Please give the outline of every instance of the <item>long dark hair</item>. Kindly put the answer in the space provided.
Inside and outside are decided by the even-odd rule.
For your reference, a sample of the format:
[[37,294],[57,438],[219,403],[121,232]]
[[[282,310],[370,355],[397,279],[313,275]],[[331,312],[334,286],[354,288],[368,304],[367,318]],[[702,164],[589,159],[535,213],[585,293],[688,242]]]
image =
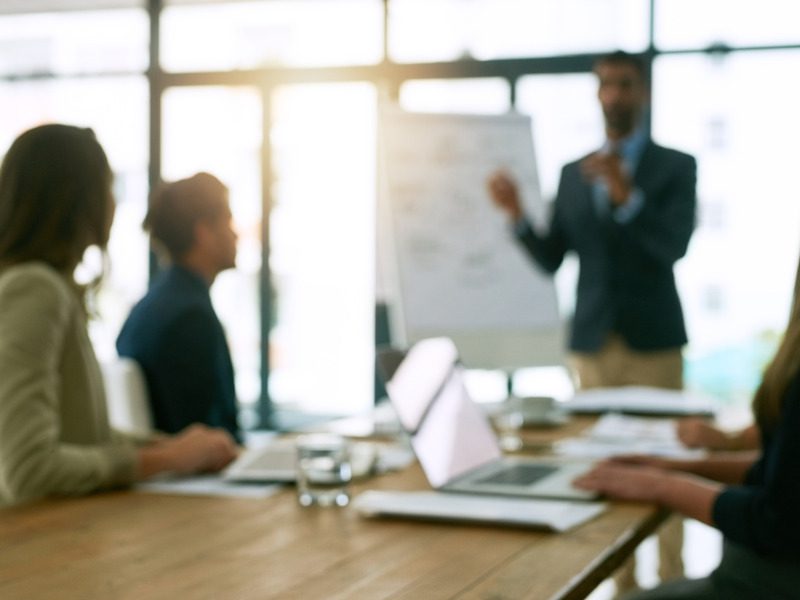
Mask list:
[[59,124],[48,124],[28,130],[15,140],[6,155],[0,168],[0,267],[33,260],[45,262],[70,278],[89,246],[96,245],[105,251],[111,221],[113,217],[112,174],[107,158],[92,130]]
[[773,359],[766,369],[761,384],[754,397],[753,409],[756,419],[761,426],[768,429],[772,428],[780,418],[783,397],[791,381],[800,370],[800,263],[799,263],[795,282],[794,295],[788,324],[780,345]]

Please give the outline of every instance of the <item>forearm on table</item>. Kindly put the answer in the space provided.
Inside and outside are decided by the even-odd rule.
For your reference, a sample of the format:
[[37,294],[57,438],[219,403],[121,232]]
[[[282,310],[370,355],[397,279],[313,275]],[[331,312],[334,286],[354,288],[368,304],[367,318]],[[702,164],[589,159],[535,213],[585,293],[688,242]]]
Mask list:
[[715,444],[707,444],[708,448],[714,450],[728,452],[754,450],[760,448],[760,430],[754,425],[740,431],[731,433],[723,431],[719,432],[720,440]]
[[137,449],[137,459],[136,472],[135,476],[137,480],[145,480],[159,473],[166,472],[177,471],[178,469],[172,455],[164,445],[156,443]]
[[665,466],[671,470],[684,472],[722,483],[735,484],[741,483],[744,479],[746,474],[758,457],[758,451],[749,451],[747,452],[723,453],[712,454],[708,458],[697,460],[680,460],[670,461]]
[[714,503],[724,487],[720,484],[688,474],[670,474],[664,478],[662,484],[656,492],[656,498],[658,503],[672,510],[709,525],[713,525],[712,517]]

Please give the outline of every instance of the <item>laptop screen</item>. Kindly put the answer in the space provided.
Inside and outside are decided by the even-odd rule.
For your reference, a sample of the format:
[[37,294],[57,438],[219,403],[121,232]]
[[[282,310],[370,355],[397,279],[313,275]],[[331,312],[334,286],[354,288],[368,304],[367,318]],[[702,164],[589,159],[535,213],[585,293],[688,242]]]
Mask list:
[[457,352],[452,341],[446,338],[431,338],[419,342],[413,346],[386,385],[390,400],[404,428],[411,433],[412,446],[430,484],[436,488],[477,467],[500,458],[501,452],[495,435],[485,415],[469,396],[464,383],[463,367],[457,363]]

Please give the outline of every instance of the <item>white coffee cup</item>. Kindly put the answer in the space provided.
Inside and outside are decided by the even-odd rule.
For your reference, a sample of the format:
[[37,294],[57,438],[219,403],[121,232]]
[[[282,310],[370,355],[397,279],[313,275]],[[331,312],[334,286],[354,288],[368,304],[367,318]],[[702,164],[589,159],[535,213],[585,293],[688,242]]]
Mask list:
[[556,404],[554,398],[547,396],[526,396],[512,399],[516,409],[521,415],[524,422],[529,423],[543,422],[552,416],[556,410]]

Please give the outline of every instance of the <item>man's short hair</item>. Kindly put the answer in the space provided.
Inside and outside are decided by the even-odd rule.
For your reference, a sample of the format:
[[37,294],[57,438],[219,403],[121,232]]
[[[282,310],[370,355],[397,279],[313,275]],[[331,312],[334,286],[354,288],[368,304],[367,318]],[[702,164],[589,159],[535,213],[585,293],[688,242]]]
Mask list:
[[223,216],[229,211],[228,202],[228,188],[218,179],[207,172],[200,172],[188,178],[159,185],[150,196],[149,208],[143,224],[144,229],[149,232],[154,240],[164,248],[173,260],[180,259],[191,249],[195,242],[195,227],[198,222],[211,222]]
[[646,82],[648,78],[648,69],[646,63],[640,55],[631,54],[622,50],[618,50],[602,56],[595,61],[594,66],[595,73],[599,67],[603,65],[623,65],[633,67],[640,77],[642,82]]

